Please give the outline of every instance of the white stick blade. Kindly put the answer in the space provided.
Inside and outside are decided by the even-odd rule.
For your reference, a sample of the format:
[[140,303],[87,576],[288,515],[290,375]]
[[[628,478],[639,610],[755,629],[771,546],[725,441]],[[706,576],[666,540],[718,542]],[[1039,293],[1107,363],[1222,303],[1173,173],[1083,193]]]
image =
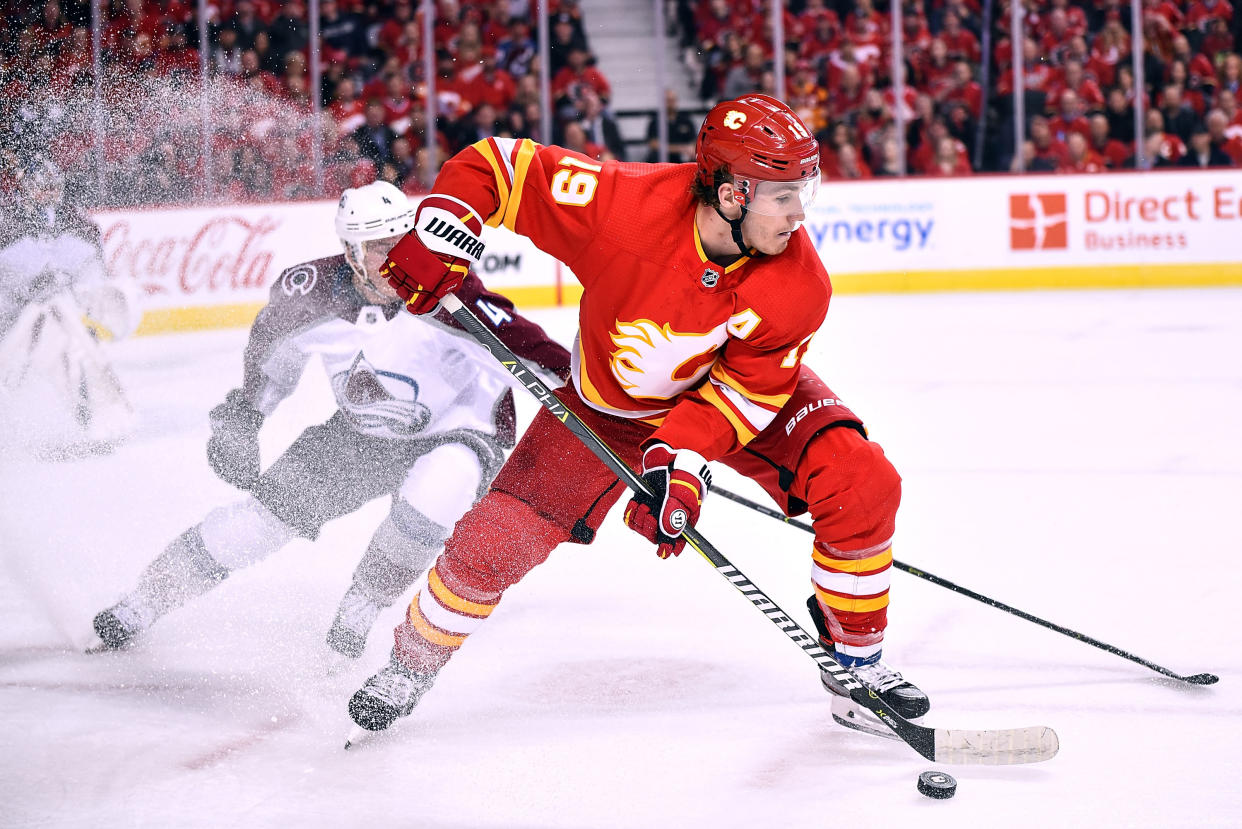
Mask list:
[[1034,763],[1051,759],[1059,751],[1059,740],[1053,728],[1041,726],[1000,730],[957,730],[935,729],[935,760],[939,762],[961,764],[1002,765]]

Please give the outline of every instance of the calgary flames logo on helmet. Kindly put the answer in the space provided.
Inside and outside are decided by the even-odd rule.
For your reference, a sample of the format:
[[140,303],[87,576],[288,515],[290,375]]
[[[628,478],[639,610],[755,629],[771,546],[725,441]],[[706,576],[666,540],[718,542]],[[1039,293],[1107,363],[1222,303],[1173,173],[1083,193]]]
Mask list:
[[740,129],[746,122],[747,118],[745,114],[736,110],[729,110],[725,115],[722,122],[724,126],[732,130]]

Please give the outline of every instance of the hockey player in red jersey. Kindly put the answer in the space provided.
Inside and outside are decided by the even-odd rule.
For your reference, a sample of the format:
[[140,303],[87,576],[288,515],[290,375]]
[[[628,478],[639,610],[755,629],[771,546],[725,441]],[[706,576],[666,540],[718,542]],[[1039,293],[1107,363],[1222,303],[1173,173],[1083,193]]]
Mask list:
[[[860,420],[800,360],[825,317],[831,291],[828,276],[801,223],[820,181],[818,143],[791,109],[775,99],[753,94],[714,106],[700,129],[694,165],[600,163],[562,148],[509,139],[482,140],[449,160],[419,211],[415,226],[390,252],[385,274],[415,314],[431,312],[478,255],[481,227],[504,225],[568,265],[583,285],[571,383],[557,397],[644,477],[654,497],[632,497],[623,513],[626,524],[657,545],[661,558],[681,553],[681,528],[694,523],[710,486],[709,462],[722,462],[759,482],[789,516],[810,510],[817,533],[811,557],[814,595],[808,604],[826,647],[905,717],[921,716],[930,707],[926,695],[880,661],[900,479],[880,448],[867,439]],[[563,542],[590,543],[606,512],[624,491],[615,476],[550,413],[542,409],[483,499],[457,524],[444,552],[423,580],[396,637],[390,662],[353,696],[348,709],[358,726],[378,731],[409,712],[456,650],[495,608],[503,593]]]

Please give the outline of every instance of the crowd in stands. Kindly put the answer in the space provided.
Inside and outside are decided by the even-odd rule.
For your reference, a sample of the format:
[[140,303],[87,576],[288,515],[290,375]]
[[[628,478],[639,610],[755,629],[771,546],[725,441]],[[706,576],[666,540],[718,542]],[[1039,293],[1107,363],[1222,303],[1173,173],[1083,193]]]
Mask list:
[[[0,0],[0,150],[50,152],[84,193],[106,171],[97,201],[112,204],[213,200],[264,201],[318,196],[380,177],[413,193],[424,192],[443,158],[484,136],[541,137],[540,64],[531,0],[436,0],[431,59],[435,93],[429,108],[421,2],[414,0],[321,0],[321,83],[312,90],[306,0],[208,0],[207,38],[201,43],[194,0],[103,0],[101,106],[97,110],[89,0]],[[1006,170],[1089,172],[1138,166],[1242,166],[1242,71],[1237,20],[1229,0],[1143,0],[1143,89],[1136,89],[1132,67],[1129,4],[1116,0],[1022,0],[1025,127],[1021,154],[1015,154],[1012,112],[1015,84],[1009,0],[993,3],[991,37],[984,37],[982,0],[902,0],[903,94],[898,98],[891,69],[890,7],[867,0],[787,0],[784,7],[785,49],[772,52],[770,0],[672,0],[689,64],[699,79],[699,104],[688,113],[668,94],[670,160],[690,161],[700,113],[715,100],[759,90],[788,100],[820,138],[829,179],[909,174],[947,176]],[[655,159],[655,120],[648,133],[650,147],[627,149],[610,108],[613,86],[594,61],[579,0],[551,0],[550,63],[553,139],[596,158]],[[1135,152],[1135,95],[1147,101],[1145,152]],[[775,60],[783,61],[785,89],[775,90]],[[429,146],[428,109],[436,121]],[[898,135],[896,113],[907,125]]]
[[[769,0],[679,0],[678,13],[688,60],[702,73],[701,95],[708,100],[756,90],[783,95],[821,137],[828,177],[861,178],[899,174],[903,145],[909,174],[953,177],[979,171],[1089,172],[1138,167],[1242,167],[1242,115],[1238,103],[1242,78],[1239,24],[1229,0],[1142,0],[1143,89],[1137,91],[1133,71],[1130,4],[1121,0],[1021,0],[1025,135],[1018,155],[1013,126],[1015,80],[1010,0],[993,3],[990,38],[984,38],[981,0],[901,0],[902,94],[898,99],[892,71],[892,7],[867,0],[790,0],[784,7],[785,50],[773,54]],[[1144,96],[1145,152],[1135,152],[1135,95]],[[775,90],[774,61],[783,61],[785,90]],[[896,112],[901,112],[907,125],[904,137],[896,133]]]

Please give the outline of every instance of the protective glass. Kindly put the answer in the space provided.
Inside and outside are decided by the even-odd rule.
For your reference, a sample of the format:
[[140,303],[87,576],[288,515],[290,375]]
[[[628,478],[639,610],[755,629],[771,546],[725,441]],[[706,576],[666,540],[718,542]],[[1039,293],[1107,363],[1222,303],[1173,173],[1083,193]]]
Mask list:
[[805,214],[814,202],[818,192],[820,177],[818,171],[807,179],[798,181],[755,181],[753,192],[746,205],[748,211],[765,216],[788,216]]

